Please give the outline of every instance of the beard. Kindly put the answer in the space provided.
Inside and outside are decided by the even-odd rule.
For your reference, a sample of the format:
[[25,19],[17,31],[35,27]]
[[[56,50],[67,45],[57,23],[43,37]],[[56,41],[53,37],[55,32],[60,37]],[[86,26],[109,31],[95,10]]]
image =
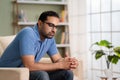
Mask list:
[[44,38],[52,39],[53,37],[54,36],[43,35]]
[[42,37],[46,38],[51,39],[54,37],[55,33],[53,32],[49,32],[48,34],[42,33]]

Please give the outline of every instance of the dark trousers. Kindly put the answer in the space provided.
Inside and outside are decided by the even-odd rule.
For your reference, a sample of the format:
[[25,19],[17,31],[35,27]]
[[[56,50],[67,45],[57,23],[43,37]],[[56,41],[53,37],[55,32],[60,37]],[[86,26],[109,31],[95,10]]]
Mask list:
[[31,71],[30,74],[30,80],[73,80],[73,72],[70,70],[59,70],[55,71],[51,71],[49,72],[43,71]]

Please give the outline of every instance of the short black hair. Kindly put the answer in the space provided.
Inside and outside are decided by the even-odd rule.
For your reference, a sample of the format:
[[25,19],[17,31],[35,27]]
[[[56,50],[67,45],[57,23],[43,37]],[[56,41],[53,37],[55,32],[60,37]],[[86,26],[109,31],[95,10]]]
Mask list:
[[46,18],[49,16],[53,16],[59,18],[58,12],[57,14],[55,11],[45,11],[40,15],[38,20],[41,20],[43,22],[48,19]]

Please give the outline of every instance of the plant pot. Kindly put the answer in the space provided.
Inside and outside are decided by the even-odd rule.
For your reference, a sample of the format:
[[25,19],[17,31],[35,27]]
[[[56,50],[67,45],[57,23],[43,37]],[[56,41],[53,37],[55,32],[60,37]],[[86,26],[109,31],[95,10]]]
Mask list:
[[117,80],[117,77],[113,77],[113,73],[111,69],[105,69],[104,71],[105,77],[100,77],[101,80]]
[[104,71],[106,78],[105,80],[112,80],[113,78],[113,74],[111,69],[105,69]]

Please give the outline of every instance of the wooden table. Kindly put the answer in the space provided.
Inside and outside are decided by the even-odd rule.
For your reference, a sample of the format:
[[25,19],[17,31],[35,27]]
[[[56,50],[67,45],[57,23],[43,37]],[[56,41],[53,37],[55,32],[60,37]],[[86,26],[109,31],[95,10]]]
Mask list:
[[[108,80],[108,78],[106,77],[100,77],[101,80]],[[117,78],[115,77],[113,77],[112,80],[117,80]]]

